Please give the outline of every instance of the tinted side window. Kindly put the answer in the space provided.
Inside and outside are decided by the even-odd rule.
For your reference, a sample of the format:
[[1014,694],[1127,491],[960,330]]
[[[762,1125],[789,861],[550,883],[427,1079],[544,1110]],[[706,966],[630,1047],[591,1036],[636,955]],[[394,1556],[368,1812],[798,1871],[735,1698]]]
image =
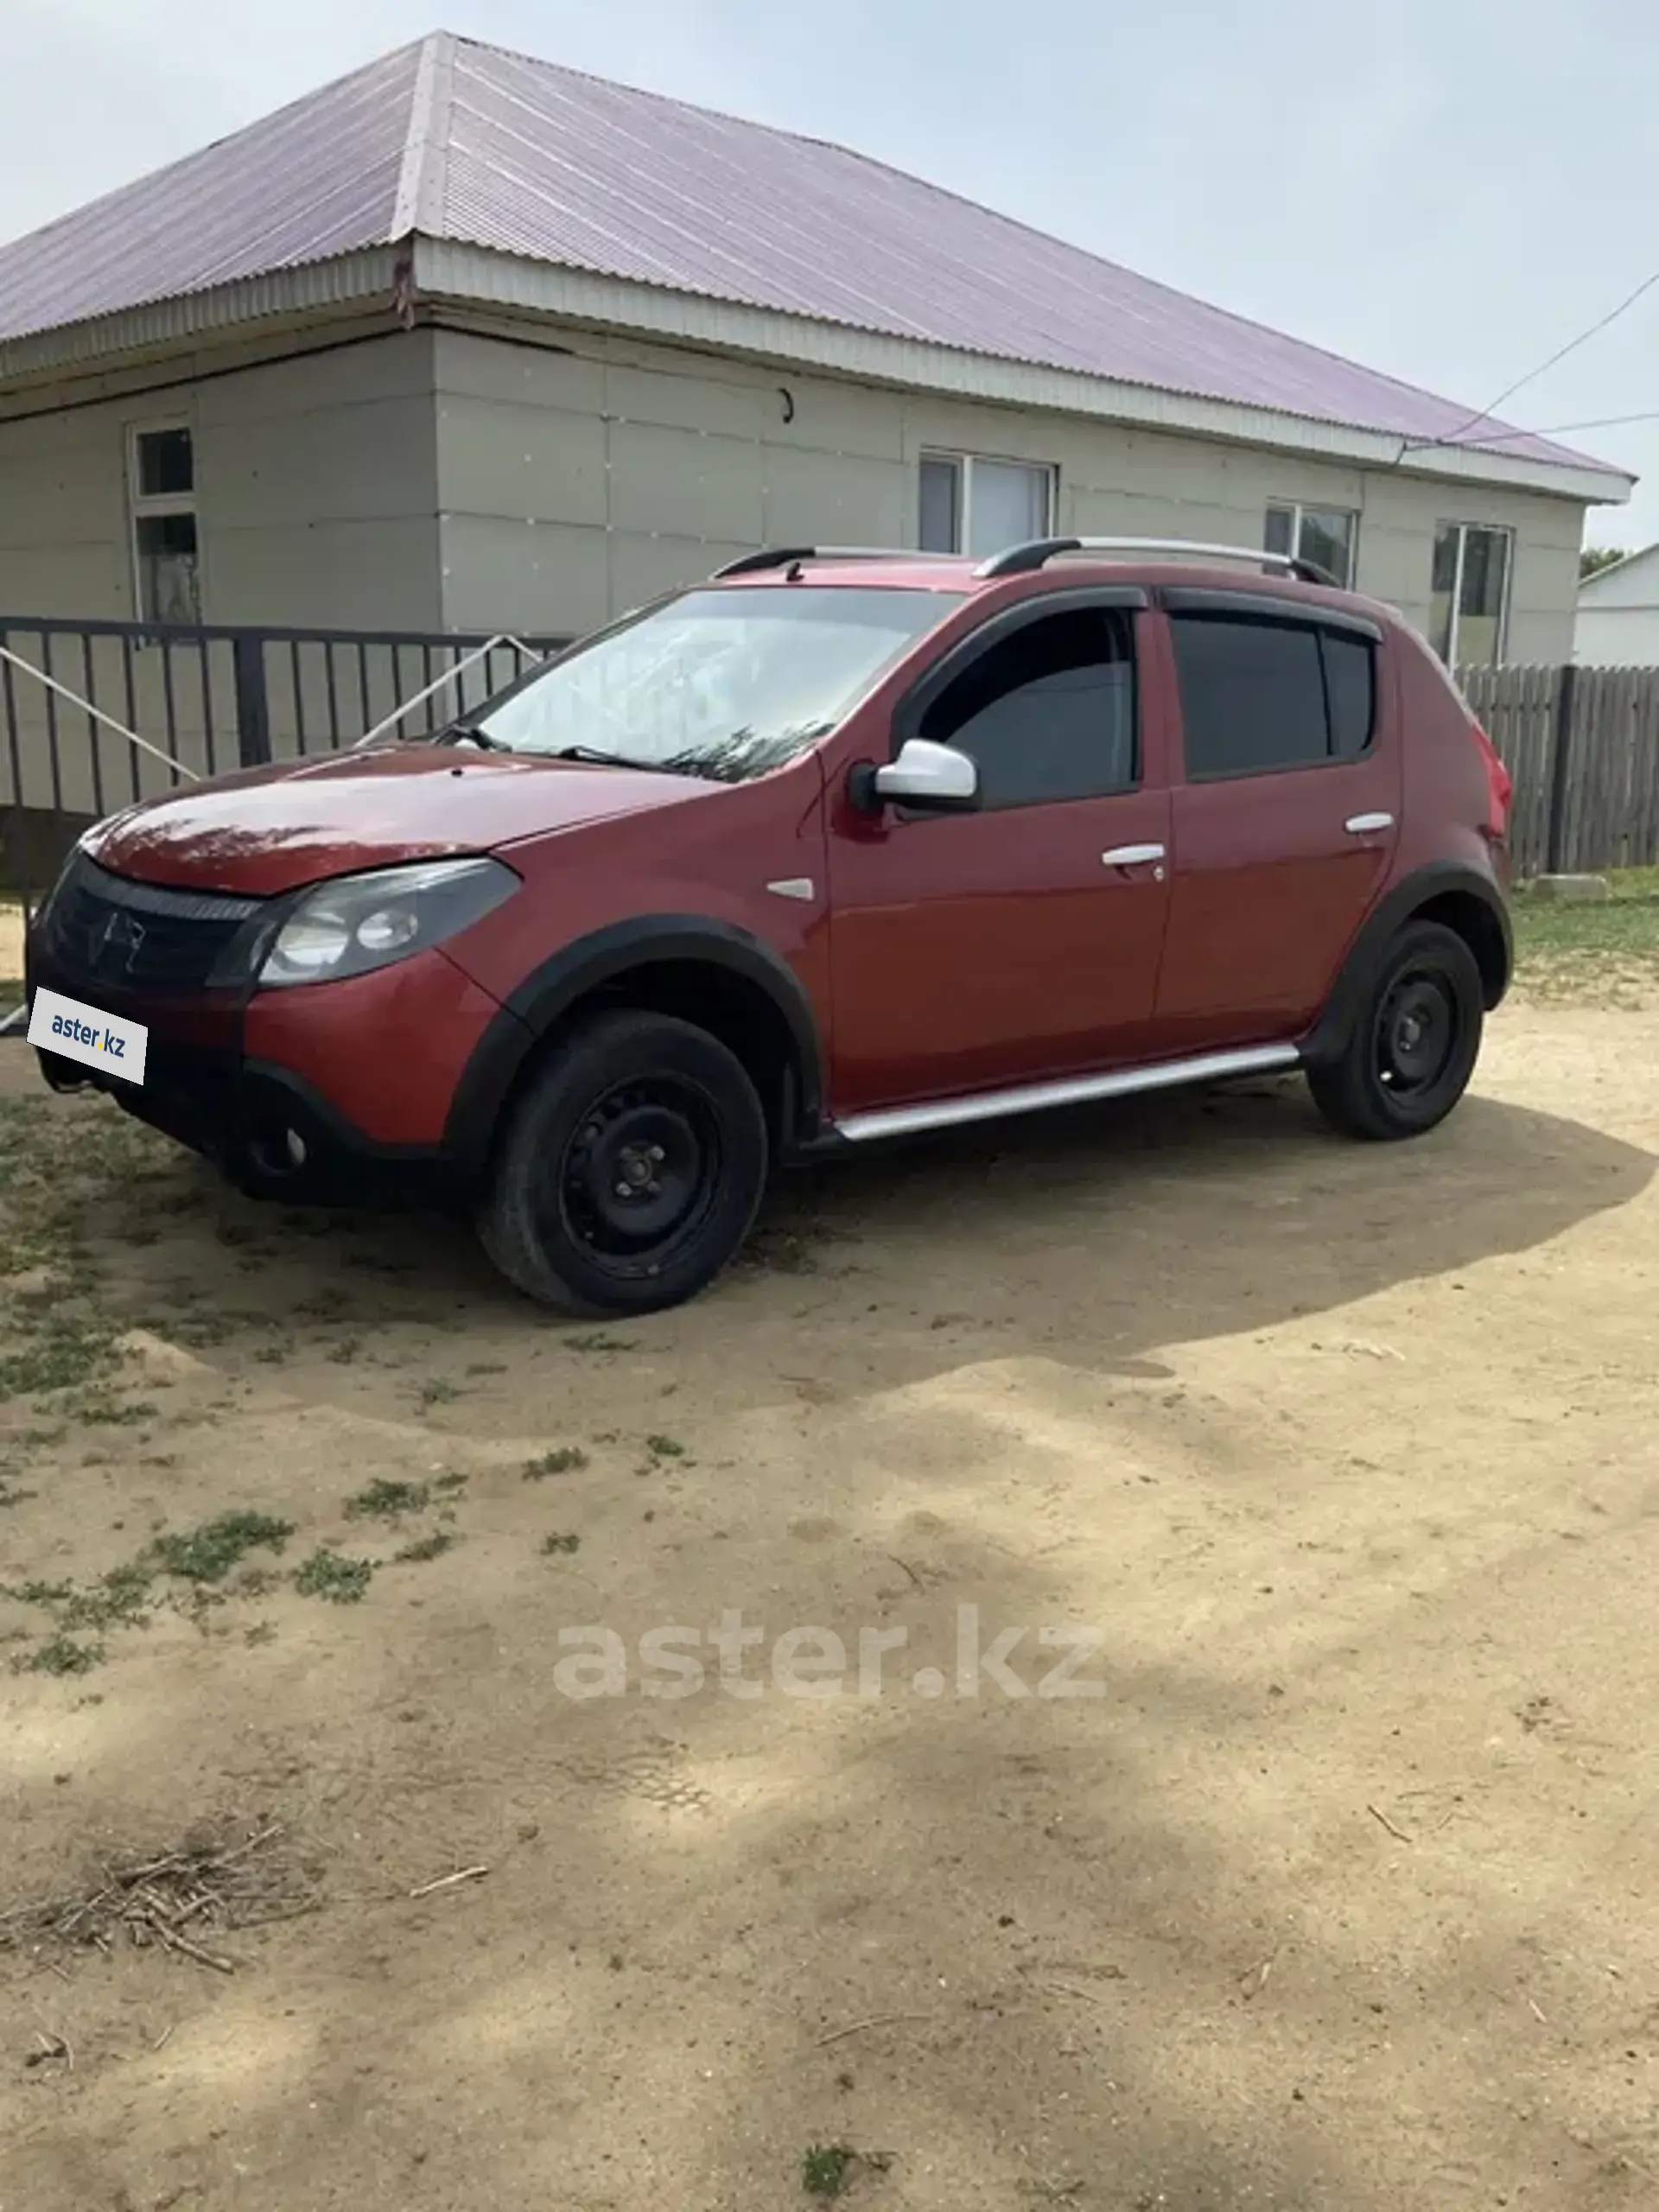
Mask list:
[[1117,609],[1076,609],[1033,620],[989,647],[943,690],[924,714],[918,734],[969,753],[980,768],[982,804],[987,809],[1078,799],[1131,788],[1138,775],[1131,617]]
[[1178,613],[1172,621],[1184,719],[1185,769],[1191,779],[1240,776],[1360,756],[1370,742],[1375,715],[1375,655],[1370,643],[1356,635],[1310,626],[1195,613]]
[[1338,758],[1355,759],[1363,753],[1370,741],[1375,714],[1375,657],[1372,646],[1362,638],[1327,630],[1319,633],[1329,713],[1331,752]]
[[1318,632],[1310,626],[1178,613],[1172,622],[1184,721],[1185,771],[1191,779],[1239,776],[1325,760],[1329,752],[1325,701]]

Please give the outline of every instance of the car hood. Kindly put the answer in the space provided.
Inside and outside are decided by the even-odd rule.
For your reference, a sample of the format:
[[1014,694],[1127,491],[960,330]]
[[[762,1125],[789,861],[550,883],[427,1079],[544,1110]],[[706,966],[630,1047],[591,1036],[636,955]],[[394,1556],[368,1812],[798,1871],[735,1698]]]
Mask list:
[[100,865],[124,876],[181,887],[267,895],[343,873],[394,862],[486,851],[520,839],[690,799],[710,790],[709,784],[684,777],[423,744],[251,770],[140,803],[95,827],[83,847]]

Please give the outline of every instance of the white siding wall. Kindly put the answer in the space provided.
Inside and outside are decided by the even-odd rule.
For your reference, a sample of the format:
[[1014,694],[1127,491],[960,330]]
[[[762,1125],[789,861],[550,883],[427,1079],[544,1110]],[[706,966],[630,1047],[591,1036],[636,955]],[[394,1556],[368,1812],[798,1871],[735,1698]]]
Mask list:
[[421,331],[298,355],[98,404],[0,422],[0,613],[125,620],[136,615],[125,472],[130,426],[177,420],[194,430],[205,619],[214,622],[342,627],[435,626],[439,615],[431,334]]
[[858,386],[573,331],[567,350],[442,331],[435,342],[444,615],[452,625],[578,632],[762,543],[915,543],[918,458],[925,448],[958,450],[1046,462],[1059,468],[1058,527],[1081,533],[1147,533],[1259,545],[1269,499],[1348,507],[1359,512],[1358,586],[1427,625],[1433,528],[1442,518],[1502,524],[1516,532],[1508,657],[1559,663],[1570,654],[1583,508],[1571,501],[1338,467],[1209,442]]
[[[418,330],[219,372],[188,383],[0,424],[0,615],[128,620],[136,617],[126,476],[129,433],[133,425],[183,422],[194,431],[203,613],[209,623],[353,630],[438,627],[441,619],[431,333]],[[58,710],[57,772],[54,776],[45,692],[18,673],[10,683],[19,728],[18,772],[0,747],[0,801],[19,785],[24,805],[88,814],[166,785],[167,771],[67,706]],[[170,670],[155,648],[141,648],[124,664],[117,643],[101,640],[92,651],[92,683],[100,702],[124,717],[129,671],[140,732],[161,741],[171,718],[178,758],[198,771],[236,766],[234,751],[224,747],[210,764],[206,747],[207,709],[197,657],[180,655]],[[283,662],[271,665],[271,741],[279,754],[295,744],[294,708]],[[215,724],[229,721],[230,648],[218,645],[209,664]],[[319,730],[328,711],[321,661],[305,663],[308,728]],[[86,683],[78,647],[60,644],[55,671],[75,689]],[[357,711],[348,665],[342,664],[342,719]],[[384,711],[391,671],[375,666],[375,696]],[[404,689],[419,679],[418,664],[406,658]]]
[[1581,606],[1577,618],[1573,658],[1582,664],[1611,667],[1659,667],[1659,604],[1604,607]]

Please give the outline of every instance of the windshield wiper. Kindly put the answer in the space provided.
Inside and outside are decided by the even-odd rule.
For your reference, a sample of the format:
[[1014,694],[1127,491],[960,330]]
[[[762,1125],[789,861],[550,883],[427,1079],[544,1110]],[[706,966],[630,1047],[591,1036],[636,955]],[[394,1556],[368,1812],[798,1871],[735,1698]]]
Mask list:
[[640,769],[655,766],[633,758],[583,744],[579,744],[557,748],[541,757],[560,760],[568,760],[591,765],[601,765]]

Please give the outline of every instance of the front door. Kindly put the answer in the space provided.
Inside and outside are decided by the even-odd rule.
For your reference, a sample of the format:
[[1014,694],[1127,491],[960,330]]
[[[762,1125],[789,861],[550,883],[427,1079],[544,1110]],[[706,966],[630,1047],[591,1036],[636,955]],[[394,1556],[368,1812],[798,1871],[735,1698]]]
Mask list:
[[1170,823],[1161,715],[1141,711],[1129,594],[1084,591],[1003,614],[959,646],[894,715],[893,748],[912,734],[955,747],[973,757],[980,772],[980,810],[943,817],[860,814],[842,797],[834,801],[830,853],[834,1024],[831,1094],[837,1114],[1062,1077],[1135,1059],[1148,1046],[1167,905]]
[[1351,943],[1387,879],[1397,839],[1402,782],[1391,673],[1376,629],[1356,618],[1312,619],[1297,602],[1185,589],[1167,593],[1169,632],[1150,645],[1154,658],[1172,650],[1180,712],[1180,766],[1172,794],[1171,906],[1157,1012],[1160,1039],[1174,1054],[1293,1039],[1313,1024]]

